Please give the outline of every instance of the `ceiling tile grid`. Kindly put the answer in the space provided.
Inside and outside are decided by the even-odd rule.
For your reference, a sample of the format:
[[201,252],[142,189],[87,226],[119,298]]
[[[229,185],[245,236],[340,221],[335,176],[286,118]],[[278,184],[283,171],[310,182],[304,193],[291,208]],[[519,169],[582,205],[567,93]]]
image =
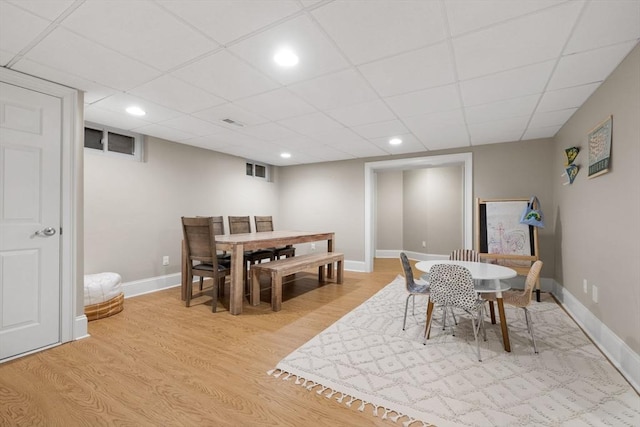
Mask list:
[[[268,0],[0,0],[0,65],[85,91],[85,118],[89,121],[280,166],[402,154],[495,143],[552,137],[640,41],[640,0],[402,0]],[[276,50],[285,47],[294,51],[299,60],[295,66],[281,68],[273,60]],[[147,112],[144,117],[132,117],[123,110],[134,103]],[[389,145],[391,138],[402,139],[401,145]]]

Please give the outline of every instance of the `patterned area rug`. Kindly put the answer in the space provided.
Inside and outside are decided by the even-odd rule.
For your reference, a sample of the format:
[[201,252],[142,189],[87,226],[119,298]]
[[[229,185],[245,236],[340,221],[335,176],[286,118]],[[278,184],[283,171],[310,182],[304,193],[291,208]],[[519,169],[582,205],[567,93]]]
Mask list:
[[[481,341],[482,362],[478,362],[470,319],[459,313],[455,337],[435,322],[430,339],[423,346],[422,335],[425,321],[426,297],[416,298],[415,317],[409,312],[406,332],[402,330],[405,297],[404,279],[400,276],[368,300],[283,359],[269,374],[305,387],[347,406],[357,405],[361,411],[372,410],[374,415],[413,427],[422,425],[451,426],[640,426],[640,397],[588,339],[573,321],[547,294],[540,303],[532,303],[531,308],[539,354],[534,354],[526,329],[523,310],[506,307],[511,341],[512,353],[506,353],[502,347],[500,325],[487,322],[487,342]],[[435,310],[434,315],[441,316],[441,310]]]

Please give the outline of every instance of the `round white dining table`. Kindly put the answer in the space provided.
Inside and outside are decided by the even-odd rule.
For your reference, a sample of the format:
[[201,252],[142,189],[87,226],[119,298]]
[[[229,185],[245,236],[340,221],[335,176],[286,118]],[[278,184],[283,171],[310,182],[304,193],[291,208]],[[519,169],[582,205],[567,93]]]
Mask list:
[[[416,269],[428,273],[433,265],[440,264],[450,264],[462,266],[468,269],[474,281],[474,288],[477,293],[495,293],[498,307],[504,347],[505,351],[510,352],[510,343],[502,293],[502,292],[510,289],[510,285],[500,280],[512,278],[517,276],[517,272],[510,268],[494,264],[478,262],[451,260],[431,260],[429,261],[420,261],[416,263]],[[495,324],[495,315],[493,311],[493,305],[490,303],[491,315],[491,321]],[[430,303],[429,308],[432,308]]]

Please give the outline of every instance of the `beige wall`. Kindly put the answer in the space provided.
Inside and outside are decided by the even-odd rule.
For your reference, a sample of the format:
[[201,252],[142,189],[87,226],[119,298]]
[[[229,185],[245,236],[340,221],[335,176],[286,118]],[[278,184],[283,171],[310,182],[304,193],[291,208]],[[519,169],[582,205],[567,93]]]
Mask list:
[[403,250],[403,191],[401,191],[403,184],[403,171],[389,171],[379,172],[375,174],[376,184],[376,211],[374,215],[374,220],[376,232],[374,247],[378,250]]
[[[181,216],[212,215],[225,215],[225,229],[228,229],[227,215],[274,215],[276,227],[278,223],[278,195],[275,183],[246,176],[244,159],[150,137],[146,141],[146,160],[141,162],[89,153],[85,150],[84,179],[85,190],[84,231],[85,235],[84,262],[86,274],[108,271],[118,272],[126,282],[180,272]],[[170,256],[170,266],[162,267],[162,257],[166,255]]]
[[362,261],[364,257],[364,163],[360,160],[353,160],[279,168],[277,181],[279,192],[279,209],[282,228],[313,231],[332,231],[336,233],[335,250],[345,253],[345,259]]
[[[554,166],[555,221],[551,224],[555,233],[556,261],[555,278],[562,285],[633,350],[640,355],[640,44],[572,117],[555,137],[557,141],[552,159]],[[588,152],[586,140],[587,133],[609,115],[613,115],[612,160],[610,172],[592,179],[588,178]],[[579,146],[581,150],[575,162],[581,167],[573,185],[562,186],[564,179],[557,176],[563,171],[564,149],[572,146]],[[598,287],[598,303],[593,302],[591,294],[593,284]],[[583,292],[583,279],[588,282],[589,294]]]
[[[463,234],[463,166],[449,166],[443,167],[409,170],[403,172],[404,181],[403,185],[404,197],[403,216],[404,220],[403,239],[403,249],[415,252],[444,255],[449,254],[452,250],[464,247]],[[421,246],[424,241],[425,247]]]

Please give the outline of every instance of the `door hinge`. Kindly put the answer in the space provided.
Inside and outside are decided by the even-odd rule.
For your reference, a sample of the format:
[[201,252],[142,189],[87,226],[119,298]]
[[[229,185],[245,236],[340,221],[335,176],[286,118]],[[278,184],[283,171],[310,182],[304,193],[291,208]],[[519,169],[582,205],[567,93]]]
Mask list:
[[62,231],[63,231],[62,227],[60,227],[59,232],[60,235],[62,235]]

